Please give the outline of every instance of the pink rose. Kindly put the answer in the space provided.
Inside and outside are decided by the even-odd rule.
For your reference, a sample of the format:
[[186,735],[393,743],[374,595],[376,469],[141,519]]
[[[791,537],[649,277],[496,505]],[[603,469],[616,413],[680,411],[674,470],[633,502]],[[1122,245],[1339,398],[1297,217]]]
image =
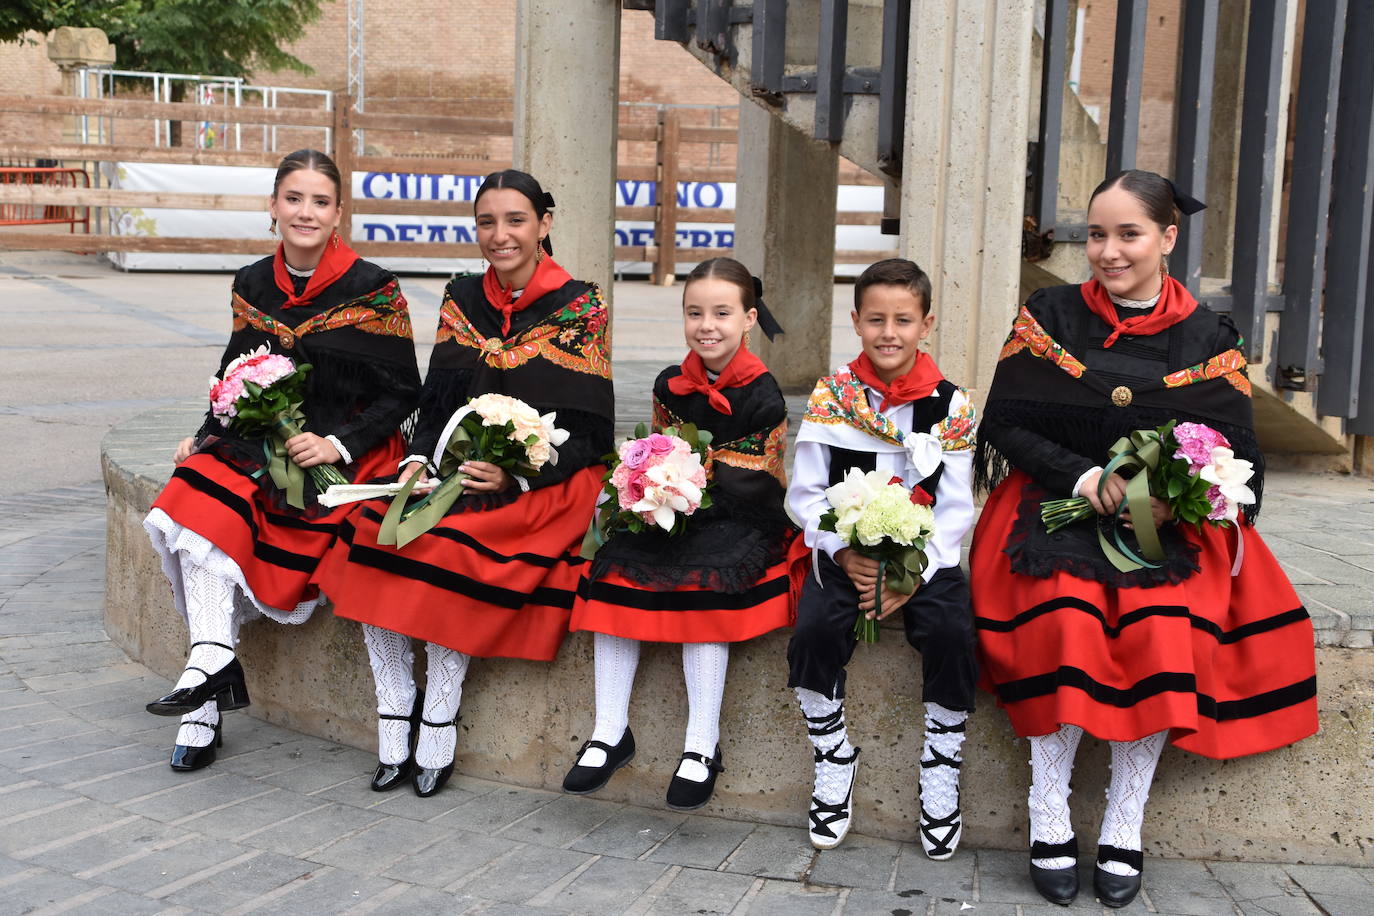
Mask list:
[[647,442],[649,450],[655,455],[662,455],[670,453],[674,450],[675,444],[678,440],[674,437],[669,436],[659,433],[654,433],[649,436],[643,441]]
[[622,464],[636,470],[641,469],[649,457],[652,449],[646,439],[638,439],[623,443],[618,451]]

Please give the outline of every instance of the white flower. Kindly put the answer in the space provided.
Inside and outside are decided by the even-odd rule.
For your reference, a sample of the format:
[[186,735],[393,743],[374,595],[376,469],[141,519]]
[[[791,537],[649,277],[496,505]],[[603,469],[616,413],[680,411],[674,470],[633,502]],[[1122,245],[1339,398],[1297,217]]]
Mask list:
[[541,439],[548,443],[548,462],[556,465],[558,461],[558,455],[556,447],[565,443],[570,435],[569,431],[555,426],[556,420],[556,411],[541,415],[540,419],[542,432]]
[[847,542],[852,540],[853,528],[862,514],[864,506],[873,498],[877,491],[886,481],[870,481],[869,475],[882,476],[876,472],[871,472],[868,476],[856,468],[849,468],[840,482],[828,488],[824,492],[827,500],[836,513],[836,533]]
[[[230,362],[221,374],[221,377],[226,378],[232,375],[243,364],[249,360],[254,358],[268,355],[270,351],[268,343],[264,343],[257,348],[242,354]],[[219,380],[212,378],[212,383]]]
[[1236,458],[1232,449],[1218,446],[1211,449],[1211,463],[1203,467],[1199,472],[1200,477],[1210,483],[1216,485],[1227,502],[1228,518],[1233,518],[1233,504],[1251,504],[1255,502],[1255,495],[1247,483],[1254,473],[1252,462]]

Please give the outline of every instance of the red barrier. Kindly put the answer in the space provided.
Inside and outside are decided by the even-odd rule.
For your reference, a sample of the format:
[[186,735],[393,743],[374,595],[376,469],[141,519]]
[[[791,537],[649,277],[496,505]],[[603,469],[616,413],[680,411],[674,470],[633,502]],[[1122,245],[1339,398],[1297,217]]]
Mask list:
[[[0,226],[38,225],[47,224],[68,224],[73,234],[79,225],[87,233],[90,229],[89,207],[0,203]],[[75,188],[90,187],[90,178],[85,169],[40,167],[0,167],[0,184],[38,185]]]

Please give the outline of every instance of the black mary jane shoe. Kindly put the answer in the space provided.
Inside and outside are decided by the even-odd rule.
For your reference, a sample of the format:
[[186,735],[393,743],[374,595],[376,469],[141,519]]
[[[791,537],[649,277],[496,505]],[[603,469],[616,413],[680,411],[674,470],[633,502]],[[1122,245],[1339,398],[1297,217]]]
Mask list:
[[593,793],[604,787],[614,773],[631,762],[636,753],[635,739],[628,726],[619,742],[614,746],[595,740],[586,740],[577,753],[576,759],[580,760],[589,748],[601,749],[607,758],[602,765],[593,767],[576,763],[567,773],[563,782],[563,790],[569,794],[582,795]]
[[697,752],[686,752],[681,756],[681,760],[694,760],[706,766],[708,773],[706,780],[699,782],[687,779],[675,773],[667,790],[666,803],[671,810],[688,811],[698,809],[707,804],[711,799],[718,774],[723,771],[721,750],[718,744],[711,759]]
[[[198,667],[188,665],[186,670],[198,671],[207,677],[205,681],[193,687],[179,688],[145,706],[149,713],[164,716],[179,716],[195,711],[211,699],[215,699],[220,713],[249,706],[250,702],[241,663],[235,656],[221,669],[211,674]],[[191,645],[213,645],[232,651],[232,647],[213,641],[200,641]]]
[[[1107,907],[1118,908],[1124,907],[1133,901],[1141,887],[1143,866],[1143,852],[1138,850],[1130,850],[1109,845],[1099,845],[1093,881],[1095,894],[1100,903]],[[1110,861],[1114,861],[1127,865],[1136,870],[1137,874],[1128,876],[1114,874],[1101,868],[1101,864]]]
[[197,726],[209,730],[213,733],[213,740],[207,746],[174,745],[170,765],[173,770],[184,772],[199,770],[214,762],[217,756],[217,748],[222,746],[222,721],[212,725],[199,722],[186,722],[181,724]]
[[[1076,898],[1079,888],[1079,881],[1077,867],[1078,846],[1076,837],[1071,837],[1068,841],[1056,844],[1049,844],[1038,841],[1033,842],[1031,846],[1029,872],[1033,884],[1042,897],[1052,903],[1066,907]],[[1042,868],[1034,864],[1034,859],[1056,858],[1066,856],[1076,859],[1073,865],[1059,869]]]
[[[456,746],[455,748],[455,759],[445,766],[438,768],[423,767],[416,763],[412,776],[412,783],[415,793],[419,797],[424,798],[432,796],[439,792],[453,774],[456,758]],[[455,727],[461,718],[460,716],[449,722],[443,723],[435,723],[420,719],[420,724],[435,728]]]
[[389,764],[379,761],[370,783],[370,788],[376,792],[385,792],[396,788],[408,781],[413,774],[415,766],[414,755],[418,726],[423,706],[423,691],[417,691],[411,715],[379,714],[378,719],[406,721],[410,723],[410,733],[408,741],[408,757],[400,763]]

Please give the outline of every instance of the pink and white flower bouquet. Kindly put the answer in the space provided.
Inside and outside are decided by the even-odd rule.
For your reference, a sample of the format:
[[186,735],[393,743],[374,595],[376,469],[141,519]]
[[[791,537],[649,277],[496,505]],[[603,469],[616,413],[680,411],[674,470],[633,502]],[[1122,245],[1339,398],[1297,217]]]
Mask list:
[[585,556],[616,531],[642,532],[655,529],[674,535],[685,530],[687,519],[699,510],[711,506],[709,474],[711,434],[690,424],[669,428],[651,434],[642,422],[635,430],[635,437],[622,443],[615,454],[605,457],[612,466],[603,479],[603,496],[600,509],[589,533],[590,542],[584,545]]
[[297,365],[290,357],[271,353],[267,343],[231,361],[219,377],[211,377],[209,392],[212,413],[224,427],[247,439],[263,440],[269,476],[286,494],[287,504],[299,509],[304,509],[304,478],[308,473],[318,493],[323,493],[332,485],[347,483],[347,478],[331,465],[318,465],[304,470],[290,460],[285,448],[286,441],[302,432],[305,379],[312,367],[308,364]]
[[[881,604],[881,591],[885,587],[908,596],[915,591],[918,579],[928,565],[926,546],[935,531],[935,518],[929,495],[919,487],[908,489],[899,478],[877,470],[865,473],[856,468],[849,468],[841,480],[824,491],[831,508],[820,516],[819,530],[834,532],[851,548],[878,561],[879,568],[875,590],[875,608]],[[860,640],[871,643],[879,639],[879,621],[862,613],[856,622],[855,633]]]
[[[1236,458],[1230,443],[1220,432],[1204,424],[1172,421],[1155,429],[1138,430],[1114,443],[1101,479],[1118,470],[1136,471],[1127,484],[1127,499],[1119,506],[1114,523],[1129,509],[1143,559],[1122,543],[1120,532],[1116,532],[1114,548],[1099,530],[1099,540],[1107,557],[1122,571],[1156,566],[1163,556],[1149,503],[1150,496],[1166,502],[1173,520],[1200,528],[1204,524],[1226,527],[1236,523],[1242,506],[1255,503],[1255,494],[1247,484],[1254,474],[1252,462]],[[1086,496],[1041,502],[1041,518],[1049,532],[1097,515]]]

